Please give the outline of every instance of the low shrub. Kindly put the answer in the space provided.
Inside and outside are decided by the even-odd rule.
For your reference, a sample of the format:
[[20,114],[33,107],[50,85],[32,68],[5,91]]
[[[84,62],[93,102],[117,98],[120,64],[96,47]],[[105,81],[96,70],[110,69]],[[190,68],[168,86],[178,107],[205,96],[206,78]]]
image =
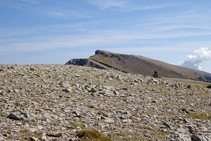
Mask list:
[[153,77],[158,78],[158,74],[157,71],[154,71]]
[[78,132],[77,131],[77,135],[81,140],[82,141],[113,141],[108,137],[103,136],[96,130],[83,130]]
[[211,88],[211,85],[208,85],[207,88]]

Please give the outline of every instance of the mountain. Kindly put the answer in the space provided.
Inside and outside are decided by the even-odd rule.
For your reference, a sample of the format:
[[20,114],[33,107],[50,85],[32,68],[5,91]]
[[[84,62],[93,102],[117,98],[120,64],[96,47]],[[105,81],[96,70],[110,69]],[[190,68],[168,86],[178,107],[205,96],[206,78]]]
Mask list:
[[183,67],[170,64],[160,61],[141,56],[135,55],[130,55],[114,53],[102,50],[96,50],[94,55],[86,59],[73,59],[67,62],[66,64],[70,64],[82,66],[86,66],[93,67],[101,69],[115,69],[123,72],[135,74],[141,74],[147,76],[152,76],[156,70],[157,74],[158,72],[159,77],[176,78],[189,79],[207,82],[211,82],[211,74],[206,72],[201,71]]

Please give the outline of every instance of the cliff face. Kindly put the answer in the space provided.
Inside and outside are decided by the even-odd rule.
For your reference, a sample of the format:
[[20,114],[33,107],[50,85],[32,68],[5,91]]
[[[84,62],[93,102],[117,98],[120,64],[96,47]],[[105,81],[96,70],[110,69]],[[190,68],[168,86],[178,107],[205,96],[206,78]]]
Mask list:
[[106,69],[106,67],[98,63],[88,59],[71,59],[73,60],[69,60],[66,64],[66,65],[70,65],[70,64],[74,65],[83,66],[92,67],[100,69]]
[[182,67],[173,65],[160,61],[141,56],[133,55],[119,54],[101,50],[97,50],[94,55],[87,59],[74,59],[67,62],[66,64],[70,64],[82,66],[88,66],[92,67],[108,69],[107,67],[111,68],[125,72],[135,74],[140,74],[150,76],[154,75],[154,71],[157,71],[159,76],[161,77],[176,78],[189,79],[207,82],[211,82],[211,74],[209,73],[204,72],[192,69]]

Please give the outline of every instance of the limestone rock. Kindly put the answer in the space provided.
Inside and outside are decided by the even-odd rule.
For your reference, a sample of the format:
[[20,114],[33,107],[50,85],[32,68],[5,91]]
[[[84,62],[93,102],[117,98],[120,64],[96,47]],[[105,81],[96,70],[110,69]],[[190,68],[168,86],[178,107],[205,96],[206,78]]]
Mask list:
[[[34,140],[38,139],[43,141],[54,140],[79,140],[77,136],[77,131],[88,129],[97,130],[105,136],[109,136],[114,140],[122,140],[124,139],[133,140],[164,140],[202,140],[208,141],[211,140],[210,104],[210,97],[208,89],[204,88],[207,84],[188,80],[178,80],[162,78],[163,79],[156,79],[149,76],[145,76],[121,72],[117,70],[107,70],[69,65],[55,65],[1,65],[0,67],[4,70],[0,72],[0,140],[27,140]],[[189,84],[193,88],[186,88]],[[202,119],[197,115],[203,115]]]

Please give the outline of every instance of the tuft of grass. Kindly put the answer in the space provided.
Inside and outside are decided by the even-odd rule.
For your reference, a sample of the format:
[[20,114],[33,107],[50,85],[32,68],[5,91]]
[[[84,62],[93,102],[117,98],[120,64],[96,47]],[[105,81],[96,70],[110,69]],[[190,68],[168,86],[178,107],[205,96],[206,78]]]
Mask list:
[[166,136],[170,134],[170,133],[162,131],[155,131],[149,134],[154,138],[165,139],[166,139]]
[[28,134],[30,131],[27,129],[22,129],[18,131],[23,134]]
[[34,98],[30,100],[32,100],[33,101],[39,103],[39,100]]
[[105,137],[100,134],[97,130],[84,130],[77,132],[77,136],[82,140],[80,141],[112,141],[109,137]]
[[78,121],[68,120],[69,126],[71,126],[75,128],[80,127],[81,129],[85,129],[83,128],[85,127],[83,122],[80,120]]
[[4,113],[2,112],[0,112],[0,117],[3,117]]
[[41,76],[38,74],[33,74],[34,76],[39,77]]
[[88,105],[89,108],[94,108],[94,106],[92,105]]
[[145,139],[144,139],[139,136],[139,134],[135,133],[121,132],[110,132],[108,135],[108,136],[114,138],[112,139],[116,140],[120,141],[118,140],[127,141],[149,141]]
[[194,119],[208,120],[210,120],[211,122],[211,113],[200,113],[192,112],[188,114],[188,116]]

